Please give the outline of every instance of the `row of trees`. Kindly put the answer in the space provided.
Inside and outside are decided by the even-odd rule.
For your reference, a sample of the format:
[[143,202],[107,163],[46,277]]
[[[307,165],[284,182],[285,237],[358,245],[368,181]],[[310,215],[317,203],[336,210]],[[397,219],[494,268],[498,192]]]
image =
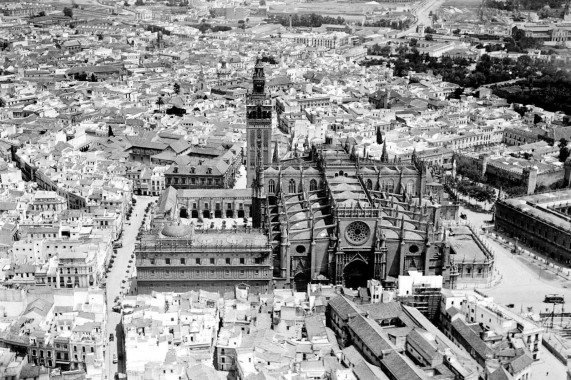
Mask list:
[[541,10],[547,6],[552,9],[557,8],[562,8],[566,4],[567,0],[501,0],[487,0],[486,5],[491,8],[510,11],[521,10]]
[[491,186],[481,185],[473,181],[466,179],[461,180],[452,182],[452,186],[457,190],[459,194],[466,196],[479,202],[484,202],[491,203],[495,202],[496,198],[496,191]]
[[[390,47],[376,44],[368,49],[368,54],[385,57],[365,60],[361,64],[365,66],[380,65],[390,62],[394,63],[394,75],[399,76],[406,76],[409,71],[424,72],[431,71],[436,75],[441,75],[444,81],[452,82],[464,88],[468,87],[477,88],[483,85],[509,81],[518,78],[526,78],[521,81],[508,87],[500,87],[494,88],[494,93],[499,96],[505,98],[511,103],[534,104],[550,111],[562,111],[571,115],[571,73],[559,65],[541,60],[535,60],[526,55],[521,56],[517,59],[505,58],[493,58],[484,53],[478,61],[473,71],[470,66],[475,62],[464,58],[454,58],[444,57],[440,59],[421,53],[413,46],[399,46],[393,56]],[[410,45],[415,45],[415,41],[411,41]]]
[[[472,165],[460,161],[457,165],[457,174],[462,176],[465,179],[469,179],[471,182],[476,183],[485,184],[487,188],[501,188],[506,193],[511,196],[525,195],[527,190],[526,185],[508,178],[497,178],[494,176],[486,176],[482,175],[481,171]],[[458,190],[459,193],[467,196],[469,195],[463,193]],[[464,186],[464,188],[467,193],[469,188],[465,187]],[[454,181],[450,181],[455,183],[455,178]]]
[[401,20],[382,19],[378,20],[369,22],[365,22],[364,26],[371,27],[380,27],[389,28],[397,30],[404,30],[409,28],[412,22],[411,18],[403,21]]
[[[329,24],[342,25],[346,24],[345,18],[337,17],[324,16],[313,13],[309,14],[301,14],[303,15],[293,14],[291,16],[291,25],[294,27],[320,27],[324,24]],[[279,23],[284,26],[290,26],[290,16],[285,15],[283,16],[273,16],[270,21]]]

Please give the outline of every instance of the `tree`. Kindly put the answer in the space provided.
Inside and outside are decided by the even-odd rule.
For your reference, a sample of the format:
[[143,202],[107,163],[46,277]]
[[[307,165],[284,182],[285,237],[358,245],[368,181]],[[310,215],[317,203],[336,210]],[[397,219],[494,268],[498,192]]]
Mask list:
[[453,32],[454,35],[459,35],[461,31],[460,29],[455,29]]
[[266,4],[266,0],[260,0],[259,3],[260,6],[265,6]]
[[558,145],[559,149],[560,149],[558,158],[560,162],[565,162],[569,157],[571,153],[568,147],[567,148],[568,142],[565,138],[561,138]]
[[162,97],[163,96],[159,96],[158,100],[156,101],[156,105],[160,106],[159,107],[159,109],[160,111],[163,104],[164,106],[164,101]]
[[376,141],[379,145],[383,143],[383,139],[381,129],[379,128],[377,128],[376,135]]
[[427,34],[425,38],[426,41],[434,41],[434,39],[432,35],[433,34]]
[[124,2],[124,6],[126,7],[130,6],[129,2],[126,0]]
[[72,8],[66,7],[64,7],[63,12],[64,16],[66,16],[72,18],[73,18],[73,12]]
[[39,17],[43,17],[46,16],[46,12],[44,11],[40,11],[38,15]]
[[178,106],[172,106],[172,107],[166,110],[166,114],[169,115],[173,115],[181,117],[186,114],[186,109],[177,107]]
[[418,42],[418,40],[414,38],[412,38],[409,43],[409,46],[414,47],[416,47]]
[[108,137],[113,137],[114,135],[111,125],[109,125],[108,128]]
[[136,0],[135,5],[136,6],[143,6],[144,4],[143,0]]
[[175,83],[173,87],[175,94],[179,95],[178,94],[180,93],[180,85],[177,83]]

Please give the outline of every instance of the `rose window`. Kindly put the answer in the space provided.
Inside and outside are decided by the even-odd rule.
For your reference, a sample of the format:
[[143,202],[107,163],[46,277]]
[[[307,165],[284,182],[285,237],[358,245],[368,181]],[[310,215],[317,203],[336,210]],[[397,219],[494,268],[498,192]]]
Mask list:
[[360,221],[356,221],[351,223],[347,228],[345,234],[348,241],[353,244],[357,245],[364,244],[368,239],[370,234],[370,230],[369,226],[365,223]]

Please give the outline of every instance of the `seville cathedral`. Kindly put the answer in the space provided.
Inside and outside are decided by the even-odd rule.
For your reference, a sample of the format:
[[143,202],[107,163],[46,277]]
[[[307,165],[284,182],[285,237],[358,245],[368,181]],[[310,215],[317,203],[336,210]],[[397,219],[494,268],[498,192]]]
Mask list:
[[[493,271],[493,256],[469,234],[451,234],[443,226],[442,220],[457,220],[458,206],[445,199],[442,186],[437,180],[440,172],[434,168],[428,168],[413,155],[411,162],[388,162],[385,146],[381,160],[374,161],[360,156],[353,138],[338,140],[328,135],[323,143],[311,144],[307,139],[302,149],[292,148],[280,153],[277,143],[272,143],[272,100],[266,91],[263,64],[258,61],[253,76],[253,89],[247,100],[247,147],[245,152],[248,190],[177,190],[171,187],[163,193],[153,219],[153,232],[139,242],[136,249],[139,292],[146,292],[200,287],[214,291],[226,292],[241,283],[249,285],[252,292],[265,292],[272,288],[292,288],[305,291],[309,282],[338,284],[351,288],[365,287],[370,279],[377,279],[385,286],[394,286],[397,277],[413,270],[428,275],[442,275],[445,287],[454,288],[463,277],[487,279]],[[252,217],[252,226],[222,229],[202,227],[210,224],[209,218],[221,219]]]

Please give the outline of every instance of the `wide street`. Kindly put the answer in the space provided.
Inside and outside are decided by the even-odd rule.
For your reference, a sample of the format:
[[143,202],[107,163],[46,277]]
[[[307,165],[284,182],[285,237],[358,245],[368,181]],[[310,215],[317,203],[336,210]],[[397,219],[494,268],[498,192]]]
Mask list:
[[412,24],[410,28],[399,33],[399,37],[405,36],[412,33],[416,33],[417,25],[432,26],[432,22],[430,13],[436,11],[446,0],[424,0],[414,5],[412,11],[416,17],[416,22]]
[[[571,282],[547,272],[520,255],[515,255],[508,249],[491,238],[483,236],[490,244],[495,254],[495,266],[502,277],[501,282],[493,288],[481,289],[485,293],[493,297],[495,302],[501,304],[514,304],[514,312],[526,312],[530,306],[535,313],[542,311],[552,311],[552,305],[542,303],[545,294],[563,294],[566,300],[571,300]],[[532,369],[532,380],[566,379],[566,367],[559,361],[544,347],[539,361]],[[467,215],[467,221],[475,227],[481,227],[485,221],[491,220],[491,214],[474,212],[468,209],[462,208],[461,211]],[[556,311],[561,310],[558,305]]]
[[[134,251],[134,246],[138,232],[139,226],[141,225],[147,205],[157,199],[156,197],[140,196],[136,196],[137,203],[133,208],[130,221],[125,221],[122,239],[123,246],[117,250],[114,262],[108,275],[106,284],[107,306],[107,337],[108,344],[105,354],[105,358],[107,379],[113,379],[116,372],[125,372],[125,364],[123,360],[119,360],[118,364],[113,364],[113,355],[117,355],[118,359],[121,359],[118,350],[119,347],[124,347],[120,344],[122,341],[122,333],[120,324],[121,320],[121,314],[113,311],[112,308],[115,303],[115,298],[121,296],[122,286],[126,286],[128,273],[134,268],[134,259],[130,264],[129,261]],[[113,334],[115,338],[114,341],[108,341],[109,334]]]

